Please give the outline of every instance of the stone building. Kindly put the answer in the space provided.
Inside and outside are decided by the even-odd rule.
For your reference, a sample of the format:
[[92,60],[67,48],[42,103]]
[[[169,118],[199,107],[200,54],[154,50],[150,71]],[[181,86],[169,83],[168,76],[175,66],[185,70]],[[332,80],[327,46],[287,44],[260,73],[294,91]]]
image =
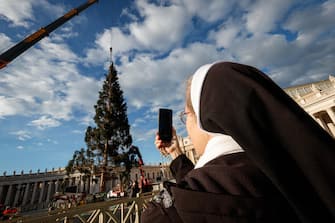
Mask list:
[[[99,192],[100,179],[100,175],[94,175],[85,178],[80,172],[69,175],[67,175],[64,168],[43,171],[25,173],[22,171],[18,175],[14,170],[13,174],[9,175],[5,172],[0,178],[0,204],[12,207],[19,207],[22,211],[26,211],[46,208],[56,192],[61,192],[69,188],[74,188],[74,193],[80,193],[93,194]],[[148,165],[142,166],[146,177],[150,182],[155,183],[171,178],[172,176],[167,164],[158,164],[156,165]],[[120,179],[118,173],[118,169],[110,170],[110,178],[106,183],[106,191],[113,189],[116,185],[120,184]],[[140,176],[140,172],[139,168],[133,168],[131,171],[130,178],[132,181],[139,180]]]
[[56,191],[60,190],[60,187],[66,184],[71,185],[73,182],[73,178],[68,178],[65,173],[64,169],[41,172],[34,173],[30,172],[26,174],[22,172],[19,174],[13,173],[13,175],[7,175],[5,172],[0,178],[0,203],[6,206],[22,207],[26,207],[29,209],[36,209],[41,208],[46,206],[46,201],[49,201],[53,195]]
[[178,142],[180,147],[182,151],[193,163],[194,164],[198,161],[199,157],[196,153],[194,149],[193,145],[189,136],[185,137],[178,136]]
[[[146,165],[141,168],[144,170],[145,178],[149,180],[151,182],[157,182],[161,181],[165,179],[171,179],[172,177],[172,175],[169,169],[169,164],[167,163],[152,165]],[[132,181],[138,180],[137,181],[141,180],[140,179],[140,169],[138,168],[134,168],[131,170],[130,177]]]
[[302,85],[295,86],[284,89],[286,93],[292,97],[308,114],[312,117],[331,135],[335,138],[335,76],[330,75],[328,79],[317,82],[310,83]]

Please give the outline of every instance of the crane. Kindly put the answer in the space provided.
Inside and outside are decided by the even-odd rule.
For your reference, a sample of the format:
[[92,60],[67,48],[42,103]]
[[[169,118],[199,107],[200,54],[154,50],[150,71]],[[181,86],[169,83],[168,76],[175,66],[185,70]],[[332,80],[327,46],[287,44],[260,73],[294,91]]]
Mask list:
[[144,164],[141,153],[140,152],[138,147],[133,145],[132,145],[129,150],[130,155],[131,154],[133,154],[137,155],[138,159],[138,163],[141,177],[144,178],[145,178],[145,174],[143,168],[142,170],[142,165],[144,165]]
[[144,170],[142,169],[142,165],[144,165],[143,159],[138,147],[133,145],[130,148],[129,152],[133,154],[136,154],[138,158],[138,163],[141,177],[140,178],[140,185],[143,193],[144,192],[149,192],[153,190],[152,185],[145,176]]
[[98,2],[98,0],[88,0],[87,2],[83,4],[76,8],[74,8],[48,25],[39,29],[39,30],[30,35],[0,55],[0,69],[4,68],[4,67],[21,54],[38,42],[42,39],[47,36],[56,29],[75,16],[93,4]]

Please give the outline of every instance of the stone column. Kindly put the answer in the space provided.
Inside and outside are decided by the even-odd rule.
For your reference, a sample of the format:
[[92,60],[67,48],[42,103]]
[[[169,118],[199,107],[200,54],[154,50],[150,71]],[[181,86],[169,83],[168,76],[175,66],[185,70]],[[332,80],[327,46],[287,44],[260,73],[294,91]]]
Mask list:
[[33,205],[35,201],[38,184],[38,182],[35,182],[34,185],[33,192],[30,203],[31,204]]
[[0,185],[0,203],[4,203],[2,202],[3,196],[3,190],[4,186],[2,185]]
[[331,122],[328,126],[333,136],[335,136],[335,114],[333,110],[331,109],[333,108],[330,108],[326,109],[326,111],[330,118],[332,122],[332,124]]
[[49,186],[48,184],[48,189],[46,201],[49,201],[52,196],[52,190],[54,187],[54,183],[55,182],[52,181],[48,182]]
[[22,205],[26,205],[28,200],[28,197],[30,197],[30,183],[27,183],[25,190],[23,199],[22,204]]
[[90,184],[88,193],[91,194],[93,194],[93,189],[94,185],[93,187],[94,183],[93,178],[93,174],[91,174],[89,180],[89,184]]
[[78,190],[79,193],[83,192],[83,188],[84,188],[85,181],[83,181],[83,177],[81,174],[79,184],[79,192]]
[[316,116],[316,120],[320,125],[321,127],[329,133],[330,133],[330,131],[327,125],[322,118],[318,116],[317,118]]
[[328,123],[327,125],[330,132],[330,136],[331,134],[334,138],[335,136],[335,125],[332,123]]
[[13,185],[10,185],[6,196],[5,203],[6,206],[11,206],[11,204],[10,203],[12,199]]
[[58,179],[55,183],[55,192],[58,192],[60,181]]
[[43,202],[43,198],[45,193],[45,182],[42,182],[41,191],[40,189],[39,203],[42,203]]
[[332,121],[333,124],[335,124],[335,114],[333,110],[331,109],[333,108],[330,108],[326,109],[327,113]]
[[190,150],[189,153],[189,158],[193,163],[194,165],[196,163],[195,158],[193,151],[194,150]]
[[14,201],[13,205],[14,207],[18,206],[18,202],[21,192],[20,190],[22,185],[20,183],[17,187],[17,188]]

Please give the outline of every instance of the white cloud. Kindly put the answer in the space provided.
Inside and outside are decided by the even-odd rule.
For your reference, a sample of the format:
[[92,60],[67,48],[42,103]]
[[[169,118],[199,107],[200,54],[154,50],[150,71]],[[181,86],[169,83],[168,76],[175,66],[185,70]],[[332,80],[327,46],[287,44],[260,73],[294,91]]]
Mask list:
[[55,140],[49,139],[47,139],[48,144],[49,143],[52,143],[56,145],[60,143],[59,142]]
[[93,78],[80,75],[79,71],[76,65],[78,58],[65,43],[61,42],[57,43],[50,39],[43,39],[37,47],[31,49],[23,55],[19,57],[4,69],[0,81],[0,117],[12,115],[32,115],[32,114],[50,117],[59,121],[72,119],[75,111],[79,111],[83,114],[93,111],[93,105],[97,98],[99,88],[101,87],[101,82]]
[[161,7],[142,0],[136,2],[137,6],[142,17],[144,17],[144,22],[136,22],[129,25],[129,31],[139,43],[139,44],[147,49],[156,50],[166,50],[175,45],[180,45],[180,39],[187,33],[187,29],[191,24],[188,16],[183,8],[176,5],[172,4],[166,7]]
[[20,130],[20,131],[10,133],[17,136],[20,141],[25,141],[32,138],[32,135],[31,137],[30,132],[24,130]]
[[113,28],[109,29],[105,29],[102,33],[98,35],[95,41],[95,48],[88,49],[86,53],[86,57],[84,60],[85,63],[90,64],[102,64],[109,59],[110,47],[114,48],[113,49],[113,55],[117,55],[121,53],[126,52],[137,47],[136,41],[133,36],[128,35],[118,28]]
[[259,0],[249,5],[247,16],[246,14],[246,26],[249,31],[256,34],[259,33],[269,32],[275,28],[280,20],[285,16],[285,14],[289,8],[295,1],[291,0],[280,0],[282,1],[274,0]]
[[88,49],[86,55],[85,62],[88,64],[100,64],[106,61],[109,56],[109,47],[113,47],[113,55],[116,56],[125,55],[123,54],[133,50],[146,51],[165,51],[182,44],[182,39],[187,33],[191,26],[191,21],[183,6],[179,4],[172,4],[165,7],[161,7],[152,3],[151,4],[144,0],[136,1],[136,7],[140,14],[143,20],[135,19],[133,14],[133,22],[122,27],[113,27],[109,29],[105,29],[102,33],[97,36],[94,48]]
[[68,83],[67,88],[68,97],[67,98],[67,103],[70,105],[74,106],[87,112],[90,112],[94,110],[94,105],[98,98],[99,92],[101,88],[103,83],[102,80],[99,81],[95,79],[87,77],[79,76],[78,77],[74,79],[76,80]]
[[135,128],[144,124],[145,122],[146,124],[146,120],[145,119],[141,117],[142,118],[138,118],[133,121],[132,128]]
[[124,8],[122,11],[120,16],[122,17],[123,16],[127,17],[134,21],[137,21],[138,19],[138,17],[131,12],[129,8]]
[[284,36],[280,35],[270,35],[266,34],[260,35],[260,34],[249,39],[242,38],[238,38],[229,48],[230,53],[235,57],[241,62],[248,64],[253,65],[257,67],[262,68],[275,65],[280,64],[281,61],[285,60],[290,57],[290,54],[292,45],[286,41]]
[[[288,14],[289,1],[285,1],[283,6],[275,9],[276,4],[270,7],[267,3],[255,11],[256,6],[262,2],[260,1],[254,5],[251,5],[247,15],[248,20],[228,20],[223,23],[219,29],[210,32],[209,38],[215,41],[217,47],[225,47],[224,52],[231,57],[235,61],[252,65],[261,69],[266,68],[267,72],[278,83],[285,87],[295,84],[301,84],[305,82],[314,81],[318,79],[327,78],[327,75],[334,71],[331,65],[334,58],[334,44],[332,44],[334,36],[335,25],[329,21],[335,20],[335,10],[334,3],[326,2],[319,6],[312,5],[300,12],[293,11]],[[277,34],[263,33],[271,30],[277,26],[280,18],[287,13],[287,21],[282,27],[291,31],[288,37],[283,34]],[[252,23],[258,23],[256,18],[252,17],[258,13],[263,13],[264,19],[270,16],[267,20],[265,24],[259,23],[261,28],[253,27]],[[258,35],[248,35],[247,27]],[[294,33],[298,33],[298,38],[294,38]],[[263,10],[268,7],[272,9]],[[262,9],[262,12],[255,12]]]
[[215,1],[213,0],[206,1],[200,0],[182,0],[184,1],[180,1],[192,17],[193,16],[197,16],[204,20],[208,22],[212,22],[225,18],[235,4],[234,1],[226,0]]
[[[297,40],[302,47],[305,47],[312,44],[320,39],[326,38],[330,36],[334,36],[335,25],[333,21],[335,21],[335,2],[330,0],[325,2],[320,5],[312,5],[300,11],[293,13],[284,25],[284,27],[294,33],[298,34]],[[325,35],[327,33],[328,35]]]
[[2,33],[0,33],[0,51],[1,53],[8,49],[12,44],[12,43],[9,37]]
[[35,22],[35,18],[34,13],[35,13],[34,8],[35,6],[43,10],[41,11],[49,15],[54,16],[58,15],[59,17],[64,11],[63,6],[56,5],[52,4],[45,0],[23,0],[25,1],[19,0],[0,0],[0,19],[4,19],[10,22],[14,26],[22,26],[26,28],[30,26],[32,22]]
[[68,62],[66,64],[69,62],[74,62],[78,61],[77,56],[71,50],[67,44],[63,43],[57,43],[50,41],[52,40],[47,38],[40,42],[40,46],[42,50],[40,51],[44,56],[47,55],[48,59],[51,60],[60,60]]
[[9,0],[11,1],[5,0],[0,0],[0,6],[1,4],[0,11],[0,19],[2,18],[1,17],[11,22],[16,26],[20,26],[29,27],[29,21],[34,20],[33,12],[32,7],[34,0],[27,0],[23,1],[17,0]]
[[17,146],[16,148],[20,150],[23,150],[25,148],[22,146]]
[[213,39],[218,47],[230,48],[233,42],[237,41],[236,40],[242,38],[237,35],[243,34],[241,33],[245,32],[243,29],[243,24],[239,21],[234,21],[231,19],[229,19],[223,23],[219,28],[218,30],[211,30],[208,35],[209,39]]
[[[331,44],[329,39],[320,39],[317,46],[302,47],[300,38],[290,42],[286,40],[284,35],[273,35],[261,33],[274,28],[292,3],[287,0],[278,5],[276,1],[267,2],[263,1],[252,2],[246,0],[235,4],[224,1],[192,1],[194,5],[187,1],[174,1],[164,7],[142,0],[136,2],[135,8],[139,11],[141,19],[128,11],[124,11],[124,15],[132,17],[132,22],[119,27],[113,27],[106,29],[96,37],[94,48],[87,50],[87,57],[83,60],[88,64],[100,64],[108,61],[109,53],[109,47],[113,46],[113,56],[121,60],[116,69],[120,72],[120,83],[129,104],[134,108],[140,108],[144,106],[155,108],[160,105],[180,106],[184,96],[185,79],[200,65],[217,60],[232,60],[249,64],[262,68],[268,68],[271,74],[277,81],[287,84],[291,78],[297,80],[309,70],[303,66],[307,63],[324,65],[324,69],[318,69],[308,66],[310,72],[330,72],[330,66],[317,59],[332,60],[332,47],[324,47]],[[82,117],[75,117],[87,124],[92,122],[93,106],[97,99],[102,80],[81,76],[77,64],[83,61],[69,48],[61,34],[71,34],[71,29],[65,27],[63,31],[57,37],[42,40],[38,46],[31,49],[15,61],[15,69],[9,65],[4,72],[0,81],[0,117],[19,114],[29,115],[33,114],[48,117],[58,121],[73,119],[76,110],[83,111]],[[327,1],[317,8],[320,16],[316,17],[308,16],[311,10],[307,9],[301,13],[289,14],[285,27],[293,32],[300,30],[306,32],[312,29],[305,24],[310,23],[306,17],[313,21],[333,21],[334,3]],[[209,23],[224,18],[221,24],[208,31],[208,38],[203,41],[214,40],[215,44],[191,43],[184,46],[176,47],[182,44],[195,16],[198,16]],[[245,16],[225,18],[234,8],[241,7],[241,11],[246,12]],[[333,28],[331,22],[324,22],[318,26],[317,31],[321,34]],[[6,43],[10,41],[5,35],[0,36],[0,40]],[[247,28],[258,35],[248,36]],[[199,10],[207,7],[212,10]],[[263,16],[258,17],[261,11]],[[256,23],[260,24],[257,29]],[[60,13],[62,9],[58,8]]]
[[32,121],[27,125],[32,126],[37,127],[37,128],[42,130],[48,128],[57,127],[61,125],[62,124],[58,121],[54,119],[44,116],[43,116],[38,119]]
[[123,89],[128,101],[129,105],[139,108],[143,106],[171,105],[184,99],[185,81],[195,70],[200,64],[211,62],[223,57],[224,55],[216,50],[214,46],[206,44],[195,43],[186,48],[182,48],[174,50],[165,58],[157,60],[145,54],[138,54],[132,61],[128,61],[126,57],[120,66],[116,67],[120,72],[120,84]]
[[81,130],[73,130],[72,133],[77,134],[83,134],[83,131]]
[[91,126],[95,125],[93,118],[94,117],[93,110],[92,112],[88,112],[88,114],[83,117],[82,116],[79,120],[79,124],[83,125],[84,126]]
[[[22,100],[16,98],[10,97],[0,96],[0,117],[10,116],[19,114],[23,114],[27,111],[24,109],[28,106],[26,102]],[[28,114],[29,112],[25,113]]]
[[157,131],[157,129],[156,128],[152,129],[143,131],[143,129],[139,129],[131,131],[134,133],[132,134],[137,136],[135,138],[137,142],[141,142],[150,140],[150,138],[153,143],[153,140]]

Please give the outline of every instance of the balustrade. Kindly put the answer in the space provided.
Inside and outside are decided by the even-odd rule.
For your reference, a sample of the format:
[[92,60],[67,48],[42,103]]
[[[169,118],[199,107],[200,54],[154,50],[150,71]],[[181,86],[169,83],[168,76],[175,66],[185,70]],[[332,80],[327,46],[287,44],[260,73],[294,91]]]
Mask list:
[[55,222],[70,223],[74,222],[91,223],[97,222],[102,223],[108,222],[119,223],[140,223],[140,217],[142,212],[146,207],[147,202],[149,202],[159,191],[157,191],[139,194],[136,198],[125,198],[100,202],[90,203],[68,208],[69,207],[60,208],[55,210],[36,213],[30,215],[20,216],[15,217],[11,220],[6,222],[34,223],[48,223]]

